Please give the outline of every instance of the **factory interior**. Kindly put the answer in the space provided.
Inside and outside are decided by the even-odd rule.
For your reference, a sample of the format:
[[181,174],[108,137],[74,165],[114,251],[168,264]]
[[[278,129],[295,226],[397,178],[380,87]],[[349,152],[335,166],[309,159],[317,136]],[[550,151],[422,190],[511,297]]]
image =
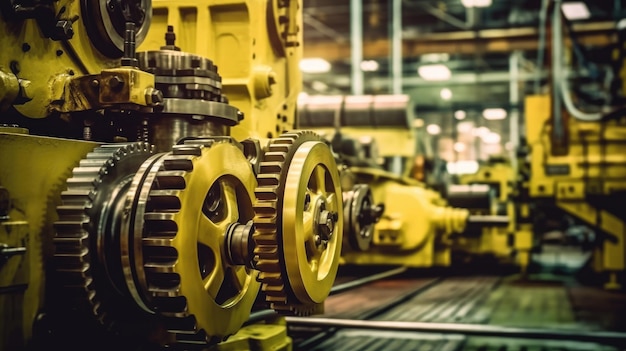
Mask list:
[[362,350],[475,351],[625,351],[626,347],[626,73],[626,0],[0,0],[0,351],[86,350],[101,351],[203,350],[218,351]]

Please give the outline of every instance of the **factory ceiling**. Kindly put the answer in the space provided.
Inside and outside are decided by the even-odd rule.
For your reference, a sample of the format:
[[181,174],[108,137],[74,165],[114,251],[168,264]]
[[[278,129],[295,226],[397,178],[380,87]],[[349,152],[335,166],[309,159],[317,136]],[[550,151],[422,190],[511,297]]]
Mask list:
[[[511,102],[513,97],[546,90],[550,59],[550,21],[554,0],[493,0],[490,6],[482,8],[466,8],[460,0],[401,0],[401,12],[402,92],[410,95],[416,106],[417,115],[430,123],[446,120],[458,110],[464,110],[477,125],[491,124],[506,140],[509,128],[507,120],[501,121],[497,124],[480,119],[482,109],[494,107],[523,109],[523,100]],[[304,91],[310,94],[350,94],[353,81],[351,77],[351,5],[349,0],[306,0],[303,9],[305,58],[322,58],[331,63],[331,70],[324,73],[304,74]],[[390,56],[392,37],[391,1],[375,0],[362,0],[362,43],[363,61],[375,61],[378,69],[364,72],[364,94],[383,94],[392,92]],[[588,19],[565,21],[564,42],[570,48],[573,41],[583,49],[587,57],[607,57],[607,47],[616,42],[615,28],[617,20],[624,16],[625,0],[587,1]],[[446,65],[452,72],[448,80],[428,81],[418,75],[418,67],[435,60]],[[458,121],[453,120],[449,123],[440,123],[443,128],[442,135],[454,135]],[[542,13],[546,15],[545,46],[540,39]],[[511,82],[511,65],[516,67],[517,81]],[[542,46],[544,61],[538,64],[537,58]],[[442,90],[448,90],[446,99]]]

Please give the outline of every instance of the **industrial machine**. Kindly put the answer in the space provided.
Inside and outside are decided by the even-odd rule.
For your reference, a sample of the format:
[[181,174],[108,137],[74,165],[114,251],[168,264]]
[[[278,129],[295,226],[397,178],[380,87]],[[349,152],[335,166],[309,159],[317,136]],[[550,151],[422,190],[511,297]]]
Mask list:
[[[338,169],[329,145],[311,131],[290,132],[300,81],[297,64],[301,56],[301,4],[297,1],[204,1],[172,2],[143,0],[125,1],[3,1],[0,28],[0,197],[0,350],[45,349],[152,349],[168,346],[180,349],[203,349],[219,343],[241,330],[257,300],[281,313],[304,315],[317,311],[328,294],[336,275],[343,238],[343,202]],[[288,349],[291,345],[280,323],[267,329],[271,348]],[[248,339],[237,336],[232,342],[239,346]],[[259,334],[246,328],[251,339]]]
[[[372,194],[365,203],[371,204],[360,211],[363,221],[362,226],[353,226],[364,230],[350,231],[348,226],[344,227],[344,243],[341,259],[344,264],[371,265],[399,265],[415,267],[451,266],[452,250],[460,245],[467,249],[465,232],[468,224],[478,225],[479,229],[486,225],[508,225],[507,216],[491,216],[495,213],[475,213],[470,217],[469,203],[461,201],[456,206],[421,182],[409,177],[417,144],[412,105],[406,95],[376,96],[312,96],[299,99],[297,126],[301,128],[312,129],[324,136],[333,145],[333,149],[338,155],[338,163],[344,166],[342,181],[345,202],[347,194],[354,194],[353,187],[358,186]],[[477,201],[491,203],[487,193],[476,194],[468,190],[460,190],[448,195],[453,199],[481,198]],[[345,224],[355,221],[346,217]],[[346,207],[344,214],[350,213]]]
[[472,213],[505,216],[508,220],[508,225],[497,225],[476,227],[474,235],[467,235],[457,243],[455,250],[468,253],[466,255],[479,255],[488,256],[501,263],[518,265],[524,274],[530,262],[530,252],[533,247],[533,237],[531,229],[517,223],[516,219],[521,203],[516,201],[518,197],[518,176],[508,161],[501,157],[493,157],[481,165],[478,171],[473,174],[466,174],[459,176],[460,185],[451,185],[448,189],[447,199],[451,205],[468,208]]
[[[626,128],[620,118],[606,118],[596,121],[584,121],[571,117],[562,121],[560,127],[553,127],[554,119],[550,114],[551,98],[548,94],[526,97],[527,138],[531,151],[531,174],[529,184],[529,196],[544,206],[552,205],[592,227],[596,233],[596,247],[593,257],[593,267],[600,274],[606,276],[606,289],[620,289],[626,265],[625,220],[621,198],[626,187],[626,161],[623,155],[623,144],[626,139]],[[560,150],[555,142],[551,140],[556,128],[560,128],[563,135],[567,135],[567,146]]]

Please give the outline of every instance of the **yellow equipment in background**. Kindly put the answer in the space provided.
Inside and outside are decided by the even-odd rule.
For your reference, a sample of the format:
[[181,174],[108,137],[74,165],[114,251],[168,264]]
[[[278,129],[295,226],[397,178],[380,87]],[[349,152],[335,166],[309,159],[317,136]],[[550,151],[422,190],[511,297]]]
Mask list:
[[[460,184],[475,186],[487,186],[492,193],[490,204],[481,209],[475,210],[485,215],[502,215],[508,218],[508,226],[497,225],[478,228],[481,232],[474,236],[465,236],[458,241],[455,250],[464,251],[471,255],[490,255],[503,263],[512,263],[520,266],[522,272],[525,272],[530,260],[530,253],[533,243],[532,231],[519,229],[515,219],[517,211],[514,197],[517,191],[516,187],[517,175],[509,163],[504,159],[492,158],[480,167],[477,173],[461,175],[459,179]],[[461,206],[462,204],[451,202],[456,206]]]
[[[151,0],[117,1],[11,1],[2,5],[0,72],[0,349],[149,349],[166,345],[187,349],[202,349],[219,343],[238,331],[249,315],[259,291],[268,305],[280,312],[303,315],[317,311],[330,291],[337,271],[343,238],[343,203],[339,174],[332,152],[321,138],[309,131],[282,133],[291,128],[300,81],[297,64],[301,56],[301,3],[297,1],[255,1],[155,2],[153,14]],[[291,347],[279,322],[266,336],[273,346]],[[187,51],[179,49],[173,29],[181,27],[181,44]],[[142,41],[146,51],[135,52]]]
[[[382,95],[378,96],[312,96],[299,99],[297,125],[301,128],[313,129],[330,141],[338,157],[341,169],[345,208],[344,245],[341,261],[347,264],[372,265],[402,265],[414,267],[449,266],[454,243],[465,240],[464,232],[468,223],[483,225],[501,221],[505,218],[480,215],[470,216],[470,212],[462,206],[450,206],[438,193],[412,178],[407,177],[413,162],[417,145],[416,134],[413,128],[413,108],[407,95]],[[360,217],[351,216],[350,205],[358,206]],[[366,200],[355,201],[360,196]]]
[[531,153],[529,192],[530,197],[544,204],[552,203],[560,209],[592,227],[600,239],[594,253],[593,265],[596,271],[607,275],[608,281],[605,286],[609,289],[620,289],[626,265],[626,231],[622,197],[626,190],[626,157],[624,153],[624,142],[626,138],[626,126],[618,119],[606,119],[598,121],[582,121],[575,118],[564,119],[563,128],[568,144],[565,148],[551,142],[554,128],[551,122],[551,97],[546,95],[528,96],[525,101],[527,138]]

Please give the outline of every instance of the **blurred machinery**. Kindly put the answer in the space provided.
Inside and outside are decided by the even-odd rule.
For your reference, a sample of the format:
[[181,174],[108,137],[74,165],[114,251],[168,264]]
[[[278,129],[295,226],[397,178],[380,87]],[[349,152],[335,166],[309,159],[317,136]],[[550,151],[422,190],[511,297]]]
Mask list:
[[[544,207],[551,205],[593,229],[596,238],[582,239],[595,247],[592,266],[604,279],[606,289],[621,289],[626,267],[626,213],[623,208],[623,197],[626,192],[626,160],[623,149],[626,138],[626,126],[624,118],[624,96],[626,89],[623,42],[625,31],[623,21],[616,25],[617,44],[607,50],[612,55],[589,55],[572,35],[571,47],[564,47],[563,28],[571,24],[564,20],[559,7],[555,5],[551,23],[553,40],[552,51],[551,95],[540,95],[528,96],[525,102],[526,124],[526,135],[530,152],[530,176],[526,192],[533,201]],[[586,73],[578,80],[569,73],[575,69]],[[612,58],[606,62],[598,62],[594,60],[608,56]],[[569,87],[572,81],[576,82],[574,88]]]
[[608,280],[606,287],[610,289],[618,289],[626,267],[625,220],[622,197],[626,189],[626,160],[623,154],[623,144],[626,139],[626,128],[622,120],[608,118],[597,121],[584,121],[569,117],[561,122],[561,133],[567,136],[567,146],[560,150],[550,138],[555,132],[550,112],[551,100],[548,95],[526,97],[527,135],[531,151],[531,174],[529,184],[529,194],[532,199],[539,201],[545,206],[549,203],[589,225],[596,231],[597,242],[592,266],[598,273],[605,274]]
[[[368,230],[350,231],[350,225],[345,226],[342,259],[345,264],[374,265],[403,265],[413,267],[450,266],[453,243],[463,236],[456,235],[464,232],[469,222],[480,226],[503,222],[508,223],[506,218],[475,213],[472,217],[466,208],[469,203],[461,203],[459,207],[452,206],[437,192],[426,187],[424,183],[409,177],[414,159],[417,142],[413,124],[412,107],[408,95],[381,96],[314,96],[299,99],[297,126],[314,130],[328,139],[337,155],[339,164],[344,166],[342,173],[342,186],[346,205],[349,194],[353,194],[355,186],[371,193],[369,209],[362,209],[362,227]],[[466,198],[473,195],[459,190],[454,198]],[[346,218],[345,224],[355,222],[350,218]],[[376,212],[377,207],[379,213],[366,216],[368,212]],[[345,209],[344,214],[350,213]]]
[[516,218],[520,205],[516,204],[518,188],[517,183],[517,175],[510,163],[505,158],[494,158],[481,165],[477,173],[461,175],[459,180],[461,185],[451,185],[448,189],[446,197],[451,205],[468,208],[473,213],[487,215],[505,216],[508,220],[508,225],[502,225],[484,226],[472,228],[476,233],[468,233],[455,248],[460,251],[466,251],[469,256],[477,254],[494,257],[498,262],[519,265],[522,272],[525,272],[530,260],[530,252],[533,246],[533,232],[526,227],[517,223]]
[[[0,74],[0,350],[43,349],[152,349],[166,345],[182,349],[203,349],[236,333],[247,319],[260,292],[263,302],[281,313],[305,315],[317,311],[329,292],[337,271],[343,231],[343,204],[338,170],[329,146],[312,132],[282,133],[291,128],[301,80],[296,66],[301,56],[301,4],[297,1],[218,1],[170,2],[143,0],[117,1],[12,1],[2,2]],[[290,348],[283,325],[265,328],[271,348]],[[233,342],[240,347],[247,337],[237,337]],[[180,41],[176,41],[175,27],[180,29]]]

